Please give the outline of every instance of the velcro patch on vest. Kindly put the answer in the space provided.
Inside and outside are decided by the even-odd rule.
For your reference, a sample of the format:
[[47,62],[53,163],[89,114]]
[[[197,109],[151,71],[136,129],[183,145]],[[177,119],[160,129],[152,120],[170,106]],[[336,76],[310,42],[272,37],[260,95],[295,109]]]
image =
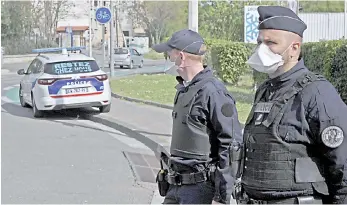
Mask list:
[[255,111],[253,112],[260,113],[270,113],[270,111],[273,105],[273,103],[258,103],[256,106]]
[[334,126],[329,126],[324,129],[321,135],[322,141],[326,146],[332,148],[336,148],[341,145],[344,139],[344,135],[343,131],[340,127]]

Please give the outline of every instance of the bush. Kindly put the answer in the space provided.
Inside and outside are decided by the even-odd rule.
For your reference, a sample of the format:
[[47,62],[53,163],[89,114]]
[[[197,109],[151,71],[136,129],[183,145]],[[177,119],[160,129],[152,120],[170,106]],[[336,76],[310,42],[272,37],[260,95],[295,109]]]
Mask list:
[[347,104],[347,41],[344,41],[342,45],[337,49],[334,56],[331,61],[331,78],[334,79],[332,82],[340,94],[341,97],[343,101]]
[[212,46],[210,51],[211,53],[212,66],[216,71],[217,75],[225,82],[235,85],[238,83],[240,76],[246,72],[249,67],[246,63],[247,60],[251,51],[249,47],[245,44],[240,42],[227,42],[229,43],[217,41]]
[[211,67],[213,66],[212,63],[211,51],[213,46],[221,45],[225,44],[229,44],[230,42],[230,41],[215,39],[205,39],[205,43],[207,47],[207,52],[205,54],[204,60],[203,64],[208,66]]
[[332,60],[336,54],[337,49],[342,46],[345,41],[337,40],[333,40],[335,41],[327,41],[312,43],[306,43],[303,45],[302,54],[305,64],[312,72],[319,73],[325,76],[329,81],[334,81],[331,77]]

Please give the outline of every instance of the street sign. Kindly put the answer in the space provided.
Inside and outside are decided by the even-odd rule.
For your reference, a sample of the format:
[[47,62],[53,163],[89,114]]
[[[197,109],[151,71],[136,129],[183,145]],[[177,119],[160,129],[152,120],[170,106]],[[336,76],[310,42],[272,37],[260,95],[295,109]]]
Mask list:
[[104,24],[108,23],[111,19],[111,12],[109,8],[105,7],[101,7],[96,10],[96,19],[100,24]]

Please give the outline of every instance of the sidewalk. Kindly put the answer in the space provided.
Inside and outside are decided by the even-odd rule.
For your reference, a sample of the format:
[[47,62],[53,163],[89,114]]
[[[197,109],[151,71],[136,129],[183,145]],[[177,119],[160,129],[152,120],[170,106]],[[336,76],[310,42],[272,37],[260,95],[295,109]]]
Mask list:
[[86,117],[91,120],[108,126],[127,133],[131,137],[133,137],[147,146],[157,155],[159,151],[165,151],[168,153],[171,140],[172,122],[171,113],[172,111],[170,109],[160,108],[153,106],[136,103],[125,101],[120,99],[112,98],[112,107],[110,113],[104,113],[96,115],[90,114]]

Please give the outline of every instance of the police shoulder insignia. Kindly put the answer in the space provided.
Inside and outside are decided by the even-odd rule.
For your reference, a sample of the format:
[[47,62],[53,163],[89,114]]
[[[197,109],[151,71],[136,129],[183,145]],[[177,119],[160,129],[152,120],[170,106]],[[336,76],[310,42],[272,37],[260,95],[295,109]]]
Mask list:
[[344,135],[343,131],[340,127],[334,126],[329,126],[324,129],[321,135],[322,141],[326,146],[331,148],[335,148],[341,145],[343,141],[344,137]]
[[225,103],[221,108],[221,110],[222,114],[226,117],[232,117],[234,113],[233,109],[233,105],[230,103]]

